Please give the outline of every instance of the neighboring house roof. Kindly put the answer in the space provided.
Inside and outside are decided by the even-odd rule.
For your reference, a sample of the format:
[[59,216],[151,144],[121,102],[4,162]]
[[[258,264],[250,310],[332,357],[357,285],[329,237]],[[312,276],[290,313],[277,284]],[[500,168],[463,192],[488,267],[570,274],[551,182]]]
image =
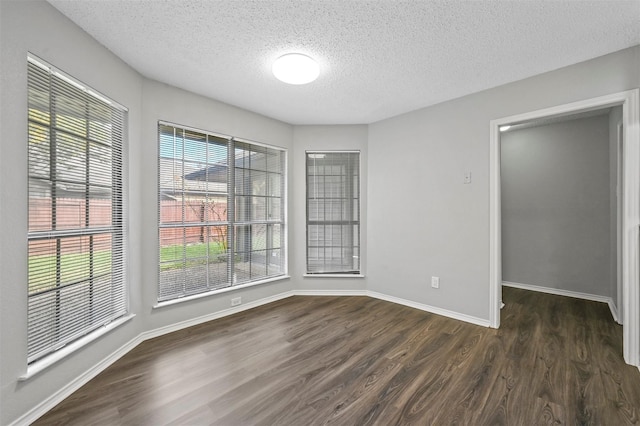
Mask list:
[[204,168],[195,171],[185,175],[185,179],[189,180],[200,181],[223,183],[226,185],[228,178],[228,166],[225,164],[214,164],[214,165]]
[[175,199],[171,194],[184,192],[196,196],[201,196],[207,194],[223,195],[227,193],[227,180],[226,165],[217,165],[216,171],[208,172],[212,166],[203,168],[201,164],[178,161],[167,158],[161,158],[159,163],[160,171],[160,193],[162,198],[167,199]]

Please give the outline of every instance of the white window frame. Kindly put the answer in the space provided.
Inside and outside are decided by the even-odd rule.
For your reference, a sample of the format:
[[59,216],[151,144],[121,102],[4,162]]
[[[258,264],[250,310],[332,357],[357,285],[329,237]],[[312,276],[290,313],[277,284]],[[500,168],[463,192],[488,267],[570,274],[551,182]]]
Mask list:
[[[362,252],[362,217],[361,213],[362,187],[362,175],[361,154],[360,150],[332,150],[328,151],[308,150],[305,154],[305,174],[306,192],[305,196],[306,214],[305,226],[306,230],[306,270],[305,277],[363,277],[362,272],[363,263]],[[310,184],[309,163],[314,157],[323,158],[327,155],[357,155],[357,184],[354,189],[357,193],[355,197],[349,197],[358,204],[349,206],[347,210],[351,213],[346,220],[335,220],[327,219],[318,221],[310,218]],[[337,225],[353,226],[357,225],[357,236],[351,235],[350,240],[355,242],[350,246],[341,243],[331,248],[352,251],[352,259],[357,260],[357,267],[349,268],[341,268],[325,260],[323,268],[317,265],[310,265],[315,257],[309,252],[320,248],[316,245],[312,246],[310,241],[314,238],[311,231],[311,226],[326,226],[331,227]],[[356,220],[352,216],[353,210],[357,211]],[[353,185],[353,181],[349,181],[344,184]],[[346,266],[344,254],[342,261]],[[344,191],[349,192],[345,185]]]
[[[132,318],[128,305],[127,254],[127,207],[125,153],[128,109],[30,53],[27,57],[29,82],[29,108],[45,99],[50,99],[43,116],[29,114],[29,214],[28,323],[27,373],[19,379],[24,380]],[[84,196],[78,204],[86,211],[78,224],[56,225],[64,218],[56,213],[56,205],[61,196],[57,187],[70,189],[73,184],[77,188],[84,187]],[[86,177],[76,181],[59,175],[60,155],[65,152],[60,138],[72,138],[85,144],[83,152],[87,162],[83,165],[69,161],[66,174]],[[110,211],[107,222],[98,224],[90,217],[96,210],[91,190],[99,187],[109,191]],[[41,192],[41,187],[50,187],[51,195],[43,198],[51,202],[49,226],[32,216],[38,203],[35,195]],[[59,247],[75,238],[89,243],[72,267],[64,265],[67,254]],[[85,129],[74,131],[60,124],[59,120],[71,118],[71,103],[84,106]],[[44,140],[48,145],[49,157],[40,155],[44,151],[32,150],[32,140]],[[53,266],[46,266],[49,262],[42,262],[34,256],[54,257]],[[96,155],[101,150],[108,153],[109,159],[104,168],[105,159]],[[108,257],[100,251],[100,244],[108,244]],[[55,298],[56,310],[47,309],[51,302],[46,298]],[[83,289],[88,291],[88,306],[82,295]],[[66,107],[52,98],[65,98]],[[99,121],[110,115],[116,121]],[[56,251],[44,248],[49,243]],[[109,137],[109,145],[100,139]],[[64,272],[75,278],[63,278]],[[98,134],[101,125],[106,133]],[[99,117],[91,114],[107,114]]]
[[[154,308],[265,283],[288,278],[287,215],[287,149],[279,147],[164,121],[158,121],[158,258],[159,262],[157,303]],[[215,221],[204,219],[200,222],[185,221],[186,201],[185,195],[188,191],[185,186],[186,176],[184,169],[175,173],[184,175],[181,195],[180,184],[173,188],[173,194],[182,199],[183,218],[181,222],[171,222],[163,221],[162,202],[166,195],[166,176],[163,177],[163,162],[169,160],[178,163],[193,163],[183,153],[170,159],[163,154],[161,135],[163,127],[193,133],[205,138],[206,142],[220,145],[223,141],[227,144],[227,164],[233,164],[234,168],[228,166],[226,217]],[[226,281],[211,281],[209,271],[199,278],[186,276],[188,266],[183,266],[185,272],[183,290],[171,295],[163,283],[163,264],[167,262],[163,257],[163,230],[176,229],[185,229],[183,235],[187,234],[186,230],[200,227],[226,227],[226,255],[219,254],[225,257],[227,265]],[[240,169],[236,152],[243,146],[280,154],[281,167],[278,172],[271,170],[265,171],[265,176],[280,173],[280,195],[275,197],[280,203],[280,219],[246,220],[236,216],[239,208],[236,204],[236,199],[244,195],[251,197],[255,195],[241,193],[231,183],[236,181],[236,169]],[[236,233],[239,227],[264,226],[266,234],[265,250],[239,250],[240,245]],[[255,278],[238,277],[235,267],[243,256],[250,256],[249,264],[253,266],[254,253],[265,251],[265,267],[266,275]],[[269,256],[280,258],[279,271],[275,273],[269,273]],[[275,226],[280,228],[280,247],[268,246],[274,241],[272,232]],[[202,260],[207,265],[207,269],[217,261],[209,256],[210,251],[208,247]],[[218,164],[208,162],[209,152],[207,147],[207,159],[200,161],[203,172]],[[265,198],[265,204],[270,196],[266,194],[258,197]],[[186,236],[181,244],[188,245]],[[188,261],[185,248],[184,261]],[[207,230],[206,237],[208,242],[210,234]],[[203,188],[208,188],[207,184],[203,182]],[[207,212],[212,208],[206,207]],[[205,176],[204,181],[210,179]]]

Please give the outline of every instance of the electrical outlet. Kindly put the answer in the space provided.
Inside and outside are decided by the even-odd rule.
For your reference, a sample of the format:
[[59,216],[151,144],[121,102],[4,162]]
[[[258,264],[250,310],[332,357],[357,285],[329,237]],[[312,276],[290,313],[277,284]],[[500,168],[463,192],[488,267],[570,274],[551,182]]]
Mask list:
[[432,276],[431,279],[431,287],[436,289],[439,288],[439,277]]
[[472,180],[472,176],[471,172],[465,172],[464,174],[463,183],[466,184],[470,184]]
[[241,297],[231,298],[231,306],[236,306],[241,304]]

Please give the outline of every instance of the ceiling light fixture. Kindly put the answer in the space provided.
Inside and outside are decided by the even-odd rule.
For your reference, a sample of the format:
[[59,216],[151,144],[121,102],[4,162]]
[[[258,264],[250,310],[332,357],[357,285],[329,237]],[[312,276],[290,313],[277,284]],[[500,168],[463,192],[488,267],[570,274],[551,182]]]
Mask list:
[[498,129],[502,132],[506,131],[512,127],[509,125],[505,125],[503,126],[502,126]]
[[295,53],[286,54],[278,58],[273,64],[272,71],[276,78],[286,83],[297,85],[306,84],[316,80],[319,75],[319,67],[316,61],[306,55]]

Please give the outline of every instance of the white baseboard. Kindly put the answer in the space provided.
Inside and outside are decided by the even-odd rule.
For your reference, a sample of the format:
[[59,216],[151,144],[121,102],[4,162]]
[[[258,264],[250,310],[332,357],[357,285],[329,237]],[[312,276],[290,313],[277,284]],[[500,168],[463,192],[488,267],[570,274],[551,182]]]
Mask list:
[[224,317],[257,307],[293,296],[295,292],[289,291],[251,302],[243,304],[227,309],[176,323],[141,333],[142,341],[157,337],[176,331],[193,326]]
[[618,324],[623,325],[623,323],[622,319],[619,314],[618,310],[612,298],[609,298],[609,300],[607,303],[611,312],[613,318]]
[[489,320],[487,320],[448,310],[408,300],[372,291],[368,291],[366,295],[379,299],[399,304],[435,314],[466,322],[485,327],[489,327]]
[[111,365],[138,345],[146,340],[160,336],[189,327],[231,315],[260,306],[293,296],[367,296],[410,307],[462,321],[486,327],[490,326],[489,321],[448,310],[395,297],[376,292],[364,290],[295,290],[282,293],[227,309],[152,330],[143,332],[106,357],[96,365],[79,376],[60,390],[14,421],[10,426],[17,426],[28,425],[34,422],[39,418]]
[[134,348],[143,341],[140,334],[109,355],[97,364],[66,385],[51,396],[17,419],[10,425],[20,426],[24,425],[26,426],[31,424],[88,382]]
[[561,289],[547,287],[513,282],[503,281],[502,284],[503,286],[516,288],[539,292],[575,298],[599,302],[606,303],[609,307],[613,318],[617,323],[622,324],[621,320],[612,298],[610,297]]
[[93,367],[82,374],[51,396],[15,421],[10,425],[15,426],[29,425],[34,422],[39,418],[111,365],[138,345],[146,340],[153,338],[189,327],[237,313],[279,300],[293,296],[294,292],[286,292],[206,315],[191,319],[167,326],[144,332],[135,337],[101,361]]
[[366,296],[406,306],[421,310],[427,312],[478,325],[488,327],[489,321],[448,310],[388,295],[372,291],[364,290],[294,290],[295,296]]
[[294,290],[294,294],[297,296],[368,296],[367,290]]

